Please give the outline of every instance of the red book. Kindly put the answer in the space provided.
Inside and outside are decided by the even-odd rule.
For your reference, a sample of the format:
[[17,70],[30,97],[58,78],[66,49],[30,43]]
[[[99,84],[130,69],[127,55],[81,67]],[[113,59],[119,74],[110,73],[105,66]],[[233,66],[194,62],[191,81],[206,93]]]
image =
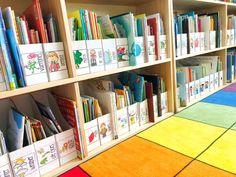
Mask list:
[[67,121],[70,125],[70,126],[74,128],[74,132],[76,147],[77,151],[81,154],[77,155],[82,159],[83,157],[82,148],[82,144],[80,140],[81,140],[79,133],[80,130],[77,128],[79,127],[77,121],[77,109],[75,101],[74,101],[64,98],[56,96],[55,97],[56,101],[63,116]]
[[32,4],[25,10],[23,14],[26,18],[28,22],[29,28],[37,30],[39,34],[40,42],[42,43],[46,43],[47,41],[44,26],[42,15],[40,4],[39,0],[34,0]]
[[147,22],[148,26],[150,26],[151,35],[154,35],[155,37],[155,44],[156,54],[158,57],[158,39],[159,41],[158,36],[158,22],[157,18],[153,18],[155,17],[148,19],[147,18]]
[[154,108],[153,93],[153,86],[152,82],[146,82],[145,86],[146,88],[146,94],[148,105],[149,121],[151,122],[155,122]]

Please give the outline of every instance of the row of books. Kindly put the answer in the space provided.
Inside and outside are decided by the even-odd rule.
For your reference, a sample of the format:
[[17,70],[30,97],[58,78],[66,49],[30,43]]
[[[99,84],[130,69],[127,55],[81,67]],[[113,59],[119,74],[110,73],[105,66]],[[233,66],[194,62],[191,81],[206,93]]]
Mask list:
[[226,44],[227,46],[236,44],[236,16],[234,15],[228,15],[227,20],[227,29]]
[[236,53],[235,49],[228,49],[227,54],[227,83],[232,83],[236,78],[236,55],[235,51]]
[[188,54],[201,51],[204,50],[208,50],[223,46],[222,45],[222,33],[221,18],[219,14],[219,12],[211,13],[197,14],[193,11],[190,12],[182,14],[177,14],[174,18],[175,39],[176,53],[177,58],[179,56]]
[[[152,37],[155,43],[154,60],[159,59],[166,59],[166,37],[164,29],[164,25],[161,17],[159,13],[148,16],[142,14],[135,16],[131,12],[111,17],[109,15],[101,16],[97,16],[97,14],[91,11],[82,9],[75,11],[68,14],[69,22],[71,37],[72,41],[79,40],[92,40],[112,38],[128,38],[128,46],[129,62],[131,66],[139,64],[138,57],[143,50],[146,58],[148,57],[148,38]],[[141,42],[144,45],[140,45],[140,40]]]
[[84,126],[88,151],[90,152],[100,146],[124,135],[130,131],[134,131],[138,129],[138,127],[150,122],[154,122],[158,120],[158,118],[168,112],[168,97],[163,79],[158,75],[140,75],[133,73],[122,73],[116,78],[112,78],[116,81],[113,82],[109,80],[96,80],[85,84],[81,90],[82,93],[87,94],[82,96],[82,106],[83,104],[85,122]]
[[1,162],[0,172],[8,172],[9,176],[41,176],[58,167],[76,158],[77,156],[81,158],[81,154],[83,147],[81,147],[81,135],[78,130],[77,119],[77,110],[75,102],[64,98],[52,95],[49,91],[42,91],[29,95],[25,95],[0,101],[1,109],[0,111],[4,118],[2,120],[0,132],[0,164]]
[[187,60],[179,61],[177,64],[177,80],[178,96],[179,102],[178,100],[179,107],[183,107],[187,106],[189,102],[191,102],[195,99],[209,92],[214,90],[223,85],[223,79],[222,62],[221,62],[219,57],[217,56],[198,56]]
[[236,0],[217,0],[220,1],[233,3],[236,3]]
[[[0,48],[1,46],[0,55],[0,73],[1,91],[10,90],[49,81],[61,79],[68,77],[66,62],[64,52],[64,48],[62,43],[57,43],[59,40],[59,36],[56,21],[52,14],[50,14],[43,19],[39,0],[33,0],[29,7],[22,13],[22,16],[16,17],[14,11],[9,7],[2,9],[0,7]],[[63,72],[62,76],[54,73],[58,71]]]

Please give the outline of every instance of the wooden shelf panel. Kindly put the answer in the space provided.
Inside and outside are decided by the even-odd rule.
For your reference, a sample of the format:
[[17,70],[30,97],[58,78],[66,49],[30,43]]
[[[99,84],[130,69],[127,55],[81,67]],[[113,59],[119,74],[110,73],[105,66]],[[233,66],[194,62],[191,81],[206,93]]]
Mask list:
[[135,6],[140,4],[147,3],[152,1],[154,0],[66,0],[66,2],[71,3],[80,3],[95,4],[99,4],[97,5],[102,4],[100,5],[105,4],[110,5],[108,4],[115,5],[120,5]]
[[215,48],[217,49],[203,51],[194,53],[181,56],[175,58],[175,60],[180,60],[192,57],[201,55],[210,53],[218,51],[223,50],[229,47],[222,47],[220,48]]
[[115,69],[107,71],[100,72],[94,73],[78,76],[77,82],[78,81],[82,81],[96,78],[105,76],[114,74],[127,71],[130,71],[143,68],[151,66],[153,66],[164,63],[171,62],[171,60],[169,57],[168,59],[160,60],[154,61],[156,62],[145,63],[140,65],[134,66],[129,66]]
[[97,155],[114,146],[139,133],[164,120],[170,117],[175,114],[172,112],[168,112],[170,113],[167,113],[161,117],[158,117],[155,123],[148,123],[142,126],[138,129],[134,131],[129,132],[122,136],[118,139],[112,141],[100,147],[95,150],[86,158],[82,160],[80,160],[76,159],[54,170],[43,176],[44,177],[58,176],[64,173],[70,169],[75,167],[88,160],[89,160]]
[[225,84],[227,85],[222,86],[215,90],[205,94],[205,95],[202,96],[189,103],[188,104],[186,107],[183,107],[177,108],[177,112],[181,112],[183,110],[193,105],[194,104],[195,104],[209,96],[217,92],[230,85],[231,84]]
[[76,78],[70,78],[66,79],[55,81],[39,84],[22,88],[20,88],[13,90],[8,91],[0,92],[0,99],[2,99],[12,97],[19,95],[25,94],[37,91],[46,89],[63,85],[70,84],[76,82]]

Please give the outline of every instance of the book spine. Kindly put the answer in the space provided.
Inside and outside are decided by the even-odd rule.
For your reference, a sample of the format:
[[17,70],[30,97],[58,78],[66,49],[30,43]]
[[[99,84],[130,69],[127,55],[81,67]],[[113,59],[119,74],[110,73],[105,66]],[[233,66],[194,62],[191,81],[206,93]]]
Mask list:
[[14,30],[16,37],[18,45],[19,44],[21,44],[20,36],[18,28],[16,21],[15,14],[15,13],[13,10],[11,11],[14,25]]
[[24,77],[23,72],[20,61],[19,47],[18,46],[17,41],[14,35],[12,34],[14,34],[13,29],[12,30],[11,28],[6,31],[7,35],[11,50],[13,57],[12,56],[13,60],[13,63],[16,73],[18,83],[20,87],[25,87]]
[[26,25],[25,21],[21,19],[20,22],[23,36],[24,42],[24,44],[30,44],[30,43],[27,31],[26,26]]

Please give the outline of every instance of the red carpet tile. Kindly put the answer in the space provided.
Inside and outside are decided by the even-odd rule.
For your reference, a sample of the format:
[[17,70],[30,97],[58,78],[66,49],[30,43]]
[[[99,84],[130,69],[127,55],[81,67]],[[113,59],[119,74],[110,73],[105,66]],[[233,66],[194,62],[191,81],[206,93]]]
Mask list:
[[76,167],[72,169],[65,173],[59,176],[62,177],[91,177],[86,173],[81,169],[82,168]]

